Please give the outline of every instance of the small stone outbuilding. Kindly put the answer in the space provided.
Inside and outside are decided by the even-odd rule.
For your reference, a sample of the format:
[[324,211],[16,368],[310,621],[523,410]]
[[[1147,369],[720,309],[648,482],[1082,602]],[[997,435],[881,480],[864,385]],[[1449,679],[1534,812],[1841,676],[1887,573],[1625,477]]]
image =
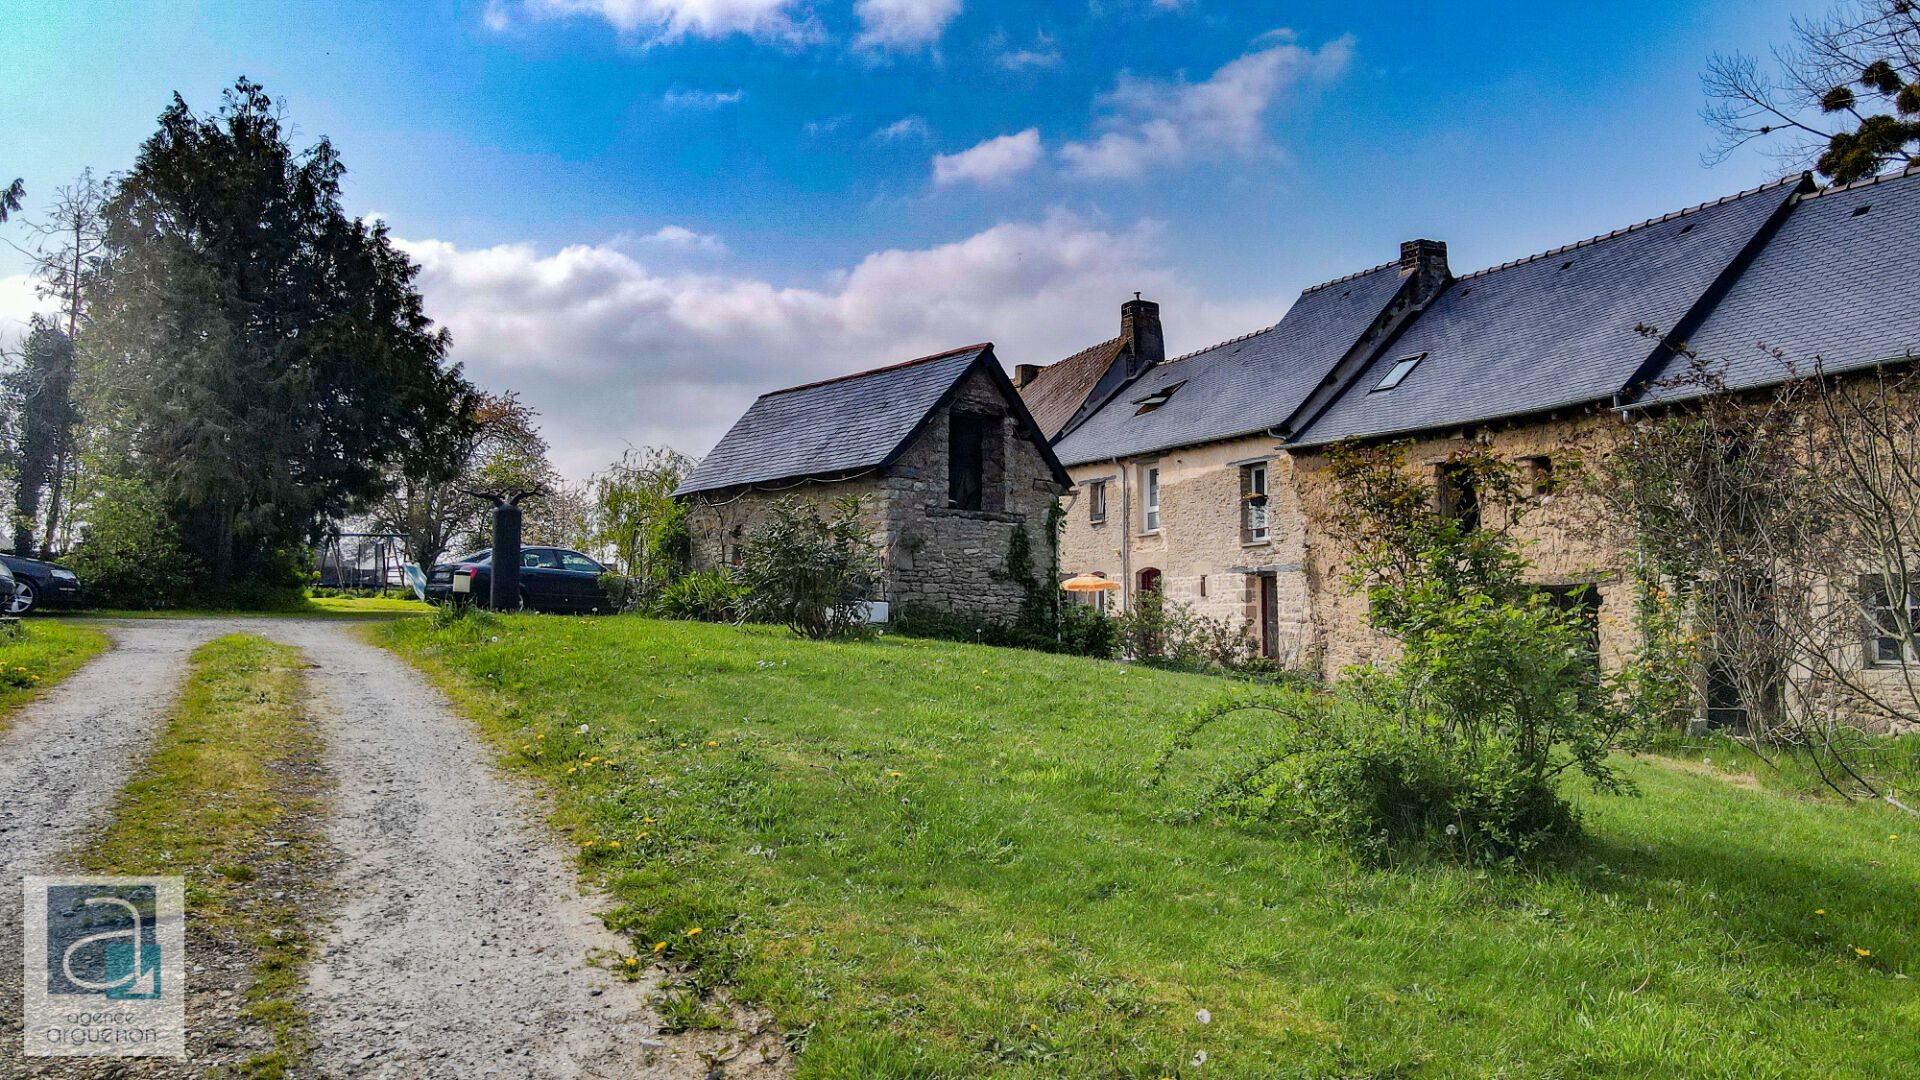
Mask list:
[[[688,504],[696,570],[737,564],[743,545],[775,500],[785,497],[824,502],[855,496],[881,559],[882,571],[872,600],[886,604],[891,615],[922,608],[998,623],[1016,619],[1035,579],[1046,589],[1053,507],[1071,481],[988,344],[978,344],[883,368],[772,392],[759,397],[675,493]],[[1028,581],[1009,571],[1009,557],[1021,533],[1032,562]]]

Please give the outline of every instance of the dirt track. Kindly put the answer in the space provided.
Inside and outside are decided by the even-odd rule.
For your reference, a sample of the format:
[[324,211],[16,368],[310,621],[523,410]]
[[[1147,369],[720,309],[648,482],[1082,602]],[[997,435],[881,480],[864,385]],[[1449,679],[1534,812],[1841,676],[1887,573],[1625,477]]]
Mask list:
[[[299,647],[313,665],[308,684],[337,792],[324,831],[341,856],[333,910],[315,916],[326,924],[308,978],[317,1074],[337,1077],[667,1078],[715,1076],[766,1076],[783,1071],[760,1052],[783,1058],[777,1038],[763,1034],[746,1047],[733,1032],[662,1036],[649,1005],[655,982],[622,980],[593,959],[631,947],[597,920],[601,898],[581,895],[572,863],[540,820],[535,800],[494,768],[470,725],[413,668],[365,641],[353,624],[325,620],[239,619],[123,622],[111,628],[117,647],[23,712],[0,742],[0,789],[10,796],[0,815],[2,926],[17,927],[18,877],[54,863],[109,806],[177,691],[192,646],[239,629]],[[7,989],[7,1023],[18,1024],[18,931],[0,943],[0,985]]]

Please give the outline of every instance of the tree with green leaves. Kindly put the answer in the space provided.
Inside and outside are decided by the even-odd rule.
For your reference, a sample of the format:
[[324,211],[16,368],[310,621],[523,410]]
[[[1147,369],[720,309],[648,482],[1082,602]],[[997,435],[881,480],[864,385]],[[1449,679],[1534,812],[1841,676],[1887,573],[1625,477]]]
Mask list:
[[691,552],[691,537],[686,522],[686,507],[672,496],[693,468],[694,460],[665,446],[626,451],[616,463],[592,479],[595,543],[610,551],[615,567],[632,582],[632,587],[643,602],[651,600],[687,570]]
[[[0,401],[7,422],[8,460],[15,481],[12,550],[21,556],[49,553],[60,521],[57,494],[62,488],[65,466],[70,458],[78,416],[72,393],[75,366],[74,345],[66,333],[43,317],[35,316],[17,368],[0,376]],[[56,495],[44,532],[40,531],[42,504],[50,486]]]
[[339,200],[343,165],[326,139],[304,150],[292,146],[282,112],[259,85],[242,78],[211,115],[196,115],[177,94],[106,205],[106,267],[89,292],[93,321],[81,345],[90,367],[89,423],[108,428],[127,452],[119,459],[153,489],[172,517],[184,544],[217,586],[272,577],[328,521],[360,513],[382,492],[401,457],[462,423],[470,388],[445,358],[449,340],[423,313],[414,264],[395,248],[383,224],[346,217]]
[[[74,183],[57,188],[45,219],[27,226],[35,238],[31,251],[39,296],[54,303],[59,330],[67,342],[60,367],[20,373],[26,381],[7,396],[13,426],[23,436],[35,431],[51,454],[42,470],[33,477],[33,491],[16,493],[30,498],[36,513],[44,490],[46,510],[41,550],[50,554],[63,534],[78,459],[74,428],[79,416],[74,398],[73,346],[89,322],[88,292],[106,264],[105,215],[106,187],[93,178],[91,170],[84,170]],[[22,416],[17,410],[31,407],[38,415]]]
[[1915,0],[1846,0],[1823,17],[1794,19],[1791,43],[1773,50],[1770,64],[1745,54],[1714,56],[1702,81],[1710,102],[1703,115],[1721,134],[1708,159],[1713,164],[1756,140],[1768,140],[1776,155],[1793,168],[1811,166],[1832,182],[1843,183],[1875,175],[1890,166],[1920,164],[1920,3]]

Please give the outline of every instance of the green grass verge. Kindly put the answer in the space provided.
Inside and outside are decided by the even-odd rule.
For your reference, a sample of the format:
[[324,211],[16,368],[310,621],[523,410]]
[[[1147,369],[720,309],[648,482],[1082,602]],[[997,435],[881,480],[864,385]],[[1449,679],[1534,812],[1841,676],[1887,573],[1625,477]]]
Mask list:
[[642,620],[504,617],[443,626],[415,619],[378,628],[377,637],[430,670],[492,738],[506,762],[552,787],[556,821],[580,846],[582,864],[623,902],[613,921],[702,986],[726,981],[802,1039],[801,1077],[1010,1077],[1913,1076],[1919,1024],[1920,849],[1905,817],[1886,807],[1818,804],[1642,761],[1627,764],[1644,797],[1578,796],[1591,837],[1577,853],[1529,873],[1427,862],[1374,869],[1267,827],[1220,820],[1183,821],[1184,800],[1219,759],[1192,764],[1169,790],[1142,784],[1175,719],[1229,686],[1218,680],[1065,657],[927,641],[812,644],[781,632]]
[[231,635],[196,649],[185,689],[147,763],[121,793],[109,826],[82,855],[85,869],[100,873],[185,875],[189,926],[245,945],[255,978],[245,992],[244,1016],[271,1032],[273,1047],[246,1060],[236,1075],[264,1080],[285,1076],[299,1061],[306,1047],[306,1019],[298,1003],[302,965],[310,947],[307,917],[289,891],[307,877],[316,853],[315,813],[322,794],[316,768],[321,746],[304,713],[300,656],[291,648],[253,636]]
[[190,619],[209,617],[266,618],[307,617],[364,618],[371,620],[432,614],[432,606],[417,600],[393,598],[363,598],[323,597],[319,598],[302,598],[285,606],[268,609],[186,608],[158,610],[121,609],[90,609],[53,613],[63,618]]
[[110,641],[99,630],[86,626],[37,620],[22,621],[13,634],[0,636],[0,730],[5,730],[13,713],[23,704],[60,682],[87,661],[109,647]]

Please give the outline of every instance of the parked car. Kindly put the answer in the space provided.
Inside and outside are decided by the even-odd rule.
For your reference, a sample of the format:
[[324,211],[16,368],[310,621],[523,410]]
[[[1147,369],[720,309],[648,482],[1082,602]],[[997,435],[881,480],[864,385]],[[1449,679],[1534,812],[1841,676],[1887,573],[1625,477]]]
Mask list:
[[45,561],[0,552],[0,560],[10,571],[13,583],[5,587],[7,596],[6,613],[15,616],[23,615],[42,607],[78,607],[82,601],[81,583],[73,570]]
[[[542,546],[522,547],[520,577],[521,607],[543,611],[608,611],[612,606],[600,587],[600,576],[608,570],[590,557],[576,551]],[[465,591],[474,603],[487,607],[490,601],[492,568],[491,551],[484,550],[432,566],[427,576],[427,600],[432,603],[446,603],[457,595],[455,579],[464,578],[469,586]]]

